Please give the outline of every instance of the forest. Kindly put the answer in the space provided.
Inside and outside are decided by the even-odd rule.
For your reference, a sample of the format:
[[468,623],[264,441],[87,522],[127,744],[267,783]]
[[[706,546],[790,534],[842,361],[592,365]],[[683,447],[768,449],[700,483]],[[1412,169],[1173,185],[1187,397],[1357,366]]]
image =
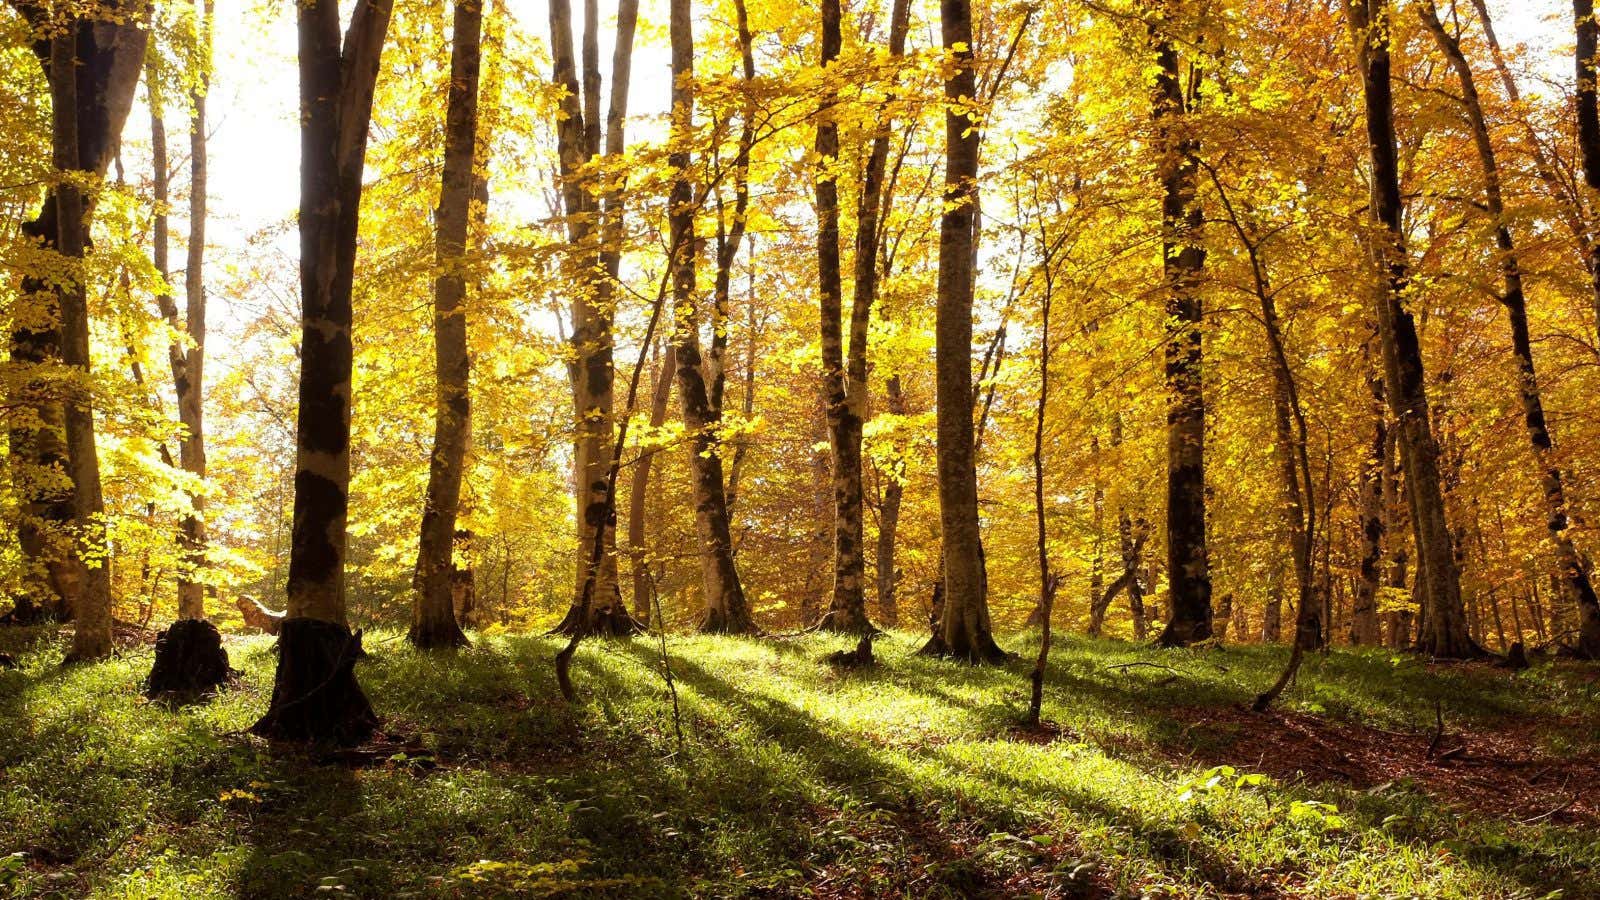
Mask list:
[[1584,0],[1041,0],[4,0],[0,19],[0,299],[9,341],[0,365],[0,893],[18,897],[1600,897],[1600,23]]

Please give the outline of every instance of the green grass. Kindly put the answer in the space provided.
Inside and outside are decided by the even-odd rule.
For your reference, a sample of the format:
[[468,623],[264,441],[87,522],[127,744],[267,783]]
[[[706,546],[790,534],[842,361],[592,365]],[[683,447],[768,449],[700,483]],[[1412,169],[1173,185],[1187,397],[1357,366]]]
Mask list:
[[[102,665],[60,670],[58,640],[10,630],[0,640],[24,665],[0,674],[0,895],[76,897],[887,896],[1215,896],[1600,897],[1600,834],[1570,812],[1519,825],[1520,816],[1455,805],[1423,776],[1361,789],[1274,758],[1275,778],[1252,778],[1266,751],[1245,748],[1242,703],[1269,681],[1284,657],[1276,647],[1167,652],[1071,637],[1057,646],[1045,701],[1055,733],[1019,733],[1027,663],[979,669],[912,656],[915,635],[893,634],[878,643],[879,668],[841,675],[816,661],[841,641],[669,637],[686,738],[678,748],[654,639],[586,643],[573,670],[585,703],[568,709],[554,689],[551,639],[524,636],[484,639],[461,655],[414,654],[394,633],[372,634],[358,674],[389,729],[404,738],[372,765],[353,766],[271,748],[240,733],[266,705],[273,660],[267,638],[229,640],[243,682],[209,704],[172,709],[139,698],[148,649]],[[1519,675],[1478,667],[1431,669],[1412,659],[1344,651],[1313,659],[1286,701],[1296,720],[1427,734],[1437,705],[1453,733],[1522,735],[1540,753],[1594,752],[1600,708],[1593,677],[1578,667],[1547,666]],[[1030,636],[1016,635],[1006,645],[1032,651]]]

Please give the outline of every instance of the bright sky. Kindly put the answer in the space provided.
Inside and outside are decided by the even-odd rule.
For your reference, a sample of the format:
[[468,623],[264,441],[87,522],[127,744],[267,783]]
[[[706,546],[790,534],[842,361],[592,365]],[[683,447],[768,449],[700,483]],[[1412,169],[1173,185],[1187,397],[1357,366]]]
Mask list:
[[[298,137],[294,23],[290,4],[275,2],[218,3],[216,24],[216,73],[208,110],[212,135],[210,146],[211,243],[224,253],[242,245],[247,237],[294,214],[298,199]],[[1562,0],[1490,0],[1501,41],[1507,45],[1525,44],[1550,62],[1524,79],[1527,91],[1538,91],[1537,79],[1570,79],[1570,6]],[[635,114],[656,114],[666,111],[671,81],[666,47],[641,40],[636,53],[630,107]],[[493,10],[507,10],[524,30],[545,43],[548,27],[546,0],[496,0]],[[649,22],[664,22],[665,0],[644,0],[642,18]],[[609,60],[611,35],[602,36],[602,58]],[[287,235],[284,250],[292,253],[294,237]],[[611,3],[602,3],[603,15],[610,15]],[[510,186],[496,186],[499,196]]]

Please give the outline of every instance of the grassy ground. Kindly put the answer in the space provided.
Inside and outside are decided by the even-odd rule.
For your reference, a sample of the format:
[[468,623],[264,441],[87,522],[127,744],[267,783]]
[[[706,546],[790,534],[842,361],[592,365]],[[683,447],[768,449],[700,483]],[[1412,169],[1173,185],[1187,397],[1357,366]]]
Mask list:
[[0,895],[76,897],[889,896],[1239,896],[1600,897],[1600,700],[1592,672],[1548,665],[1520,675],[1480,666],[1430,669],[1414,659],[1344,651],[1312,660],[1281,712],[1254,717],[1239,706],[1274,675],[1284,655],[1274,647],[1172,652],[1072,638],[1057,646],[1046,694],[1047,730],[1019,731],[1027,664],[977,669],[914,657],[914,635],[892,634],[879,643],[877,669],[840,675],[816,660],[845,641],[670,637],[685,739],[680,749],[653,639],[586,644],[574,673],[586,700],[576,711],[559,701],[549,663],[557,644],[540,636],[487,639],[460,655],[415,654],[394,634],[368,635],[373,657],[357,670],[391,734],[364,752],[329,758],[275,749],[240,733],[266,705],[273,659],[267,638],[229,640],[242,681],[210,704],[171,710],[138,697],[150,651],[137,647],[110,664],[61,670],[59,637],[8,630],[0,640],[23,666],[0,674]]

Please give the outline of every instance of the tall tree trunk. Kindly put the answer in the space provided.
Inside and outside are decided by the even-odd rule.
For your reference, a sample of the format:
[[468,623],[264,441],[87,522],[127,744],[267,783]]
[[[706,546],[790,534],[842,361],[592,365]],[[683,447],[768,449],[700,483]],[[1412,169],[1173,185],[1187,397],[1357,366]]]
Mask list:
[[[647,538],[646,517],[652,471],[658,450],[653,448],[641,452],[634,465],[630,487],[627,535],[628,551],[631,562],[633,615],[642,622],[651,618],[655,587]],[[649,424],[652,433],[661,428],[665,420],[670,399],[675,367],[670,345],[663,344],[654,376]]]
[[482,0],[456,0],[454,5],[450,76],[446,117],[444,160],[435,234],[434,329],[436,376],[435,431],[414,576],[414,604],[409,639],[418,648],[459,647],[468,642],[455,616],[453,555],[462,481],[471,434],[470,367],[467,332],[465,265],[477,146],[478,90],[481,58]]
[[937,442],[944,594],[939,627],[923,650],[929,654],[948,655],[974,663],[1003,661],[1008,655],[994,642],[987,598],[979,519],[973,416],[972,317],[975,282],[975,199],[980,135],[976,119],[966,107],[976,97],[970,0],[941,0],[941,42],[953,63],[945,82],[946,165],[940,234],[936,316],[936,372]]
[[1482,652],[1468,634],[1457,568],[1446,516],[1439,466],[1439,449],[1431,426],[1422,355],[1414,318],[1405,301],[1410,289],[1409,268],[1401,220],[1403,208],[1395,143],[1389,49],[1390,7],[1388,0],[1346,0],[1346,8],[1362,75],[1372,172],[1372,199],[1370,206],[1377,259],[1385,279],[1385,289],[1378,303],[1378,322],[1382,340],[1388,400],[1395,416],[1416,541],[1424,627],[1417,640],[1418,650],[1439,658],[1474,657]]
[[[62,620],[88,613],[89,621],[78,626],[71,658],[92,660],[110,652],[109,579],[103,564],[87,570],[77,544],[84,540],[99,544],[91,518],[99,503],[98,468],[93,451],[92,398],[85,383],[64,399],[47,369],[62,362],[88,375],[88,320],[82,275],[73,261],[74,274],[63,280],[24,276],[19,297],[29,314],[16,317],[10,341],[10,358],[29,374],[9,399],[40,425],[12,427],[9,436],[13,484],[21,504],[17,534],[26,565],[26,591],[43,602],[20,603],[11,618],[22,621],[50,615]],[[50,87],[53,110],[72,109],[74,114],[52,116],[52,161],[57,170],[82,172],[103,179],[117,150],[144,61],[147,36],[130,0],[106,0],[91,19],[65,13],[59,18],[40,0],[9,0],[34,33],[32,48]],[[86,249],[96,199],[64,180],[48,188],[39,216],[21,226],[23,236],[76,261]],[[63,487],[54,472],[65,471],[72,487]],[[80,478],[90,496],[78,498]],[[74,461],[73,446],[82,451]]]
[[[174,335],[187,335],[187,342],[178,337],[169,346],[169,361],[178,403],[178,416],[185,430],[179,441],[179,463],[184,471],[202,480],[206,470],[203,424],[203,371],[205,336],[205,299],[203,274],[206,210],[206,163],[205,102],[209,77],[203,67],[199,82],[189,95],[193,111],[189,121],[190,167],[189,235],[186,254],[185,281],[186,308],[181,321],[174,297],[164,292],[156,298],[159,310]],[[170,282],[168,224],[169,168],[162,98],[154,87],[149,88],[155,202],[153,264],[164,281]],[[204,495],[194,491],[189,498],[192,512],[184,517],[179,538],[186,555],[186,568],[180,571],[177,588],[178,619],[204,618],[204,584],[193,576],[205,565]],[[210,2],[195,25],[204,56],[209,66],[210,28]]]
[[[1580,157],[1584,183],[1588,190],[1587,203],[1592,212],[1600,201],[1600,98],[1600,90],[1597,86],[1597,54],[1600,50],[1600,26],[1596,22],[1593,0],[1573,0],[1575,35],[1576,90],[1575,99]],[[1597,332],[1600,332],[1600,241],[1593,240],[1594,227],[1591,222],[1589,244],[1587,248],[1592,288],[1592,300]]]
[[701,549],[704,608],[701,629],[708,632],[749,633],[756,631],[736,568],[725,489],[720,441],[705,379],[695,304],[696,244],[694,226],[696,200],[689,147],[693,128],[694,102],[694,58],[692,0],[671,0],[669,25],[673,74],[672,103],[672,147],[668,165],[675,173],[668,197],[671,290],[675,314],[673,342],[677,380],[684,424],[690,436],[689,453],[695,521]]
[[[818,224],[817,243],[822,389],[831,461],[833,579],[830,606],[818,624],[822,628],[847,632],[868,632],[874,630],[865,610],[865,573],[861,447],[862,421],[865,410],[849,401],[851,373],[845,372],[838,183],[840,164],[839,128],[835,119],[838,96],[837,89],[826,92],[817,115],[815,149],[818,159],[814,180]],[[842,45],[840,0],[821,0],[821,64],[824,80],[838,76],[827,68],[836,61]],[[863,309],[862,298],[857,297],[856,308]]]
[[[605,240],[613,235],[603,222],[602,205],[582,167],[601,151],[598,10],[594,0],[585,0],[581,84],[573,44],[571,0],[555,0],[548,5],[554,81],[566,89],[556,119],[560,183],[568,246],[565,262],[571,291],[572,343],[575,357],[572,373],[574,420],[574,480],[578,497],[577,542],[574,601],[556,633],[593,629],[603,633],[629,633],[638,627],[621,601],[615,546],[615,521],[607,521],[605,487],[614,432],[614,380],[613,290],[607,267]],[[588,613],[581,612],[583,586],[593,581]],[[626,82],[614,85],[613,94],[627,94]],[[608,207],[618,207],[621,198],[610,194]],[[617,42],[631,44],[631,33]],[[625,110],[615,123],[620,129]],[[589,548],[600,547],[598,557]]]
[[[206,332],[206,301],[204,277],[204,262],[208,196],[207,165],[206,105],[212,49],[212,0],[204,0],[195,26],[203,64],[200,77],[190,96],[192,111],[189,121],[190,164],[189,233],[186,250],[185,289],[186,298],[185,327],[191,343],[184,351],[184,378],[174,371],[180,421],[186,428],[179,445],[180,464],[190,474],[203,481],[207,468],[204,439],[204,367]],[[205,586],[193,574],[206,565],[205,495],[197,492],[190,495],[191,513],[181,522],[188,567],[178,581],[179,618],[205,618]]]
[[1212,637],[1211,585],[1206,536],[1205,456],[1205,407],[1202,372],[1202,305],[1199,293],[1207,253],[1199,242],[1204,217],[1196,199],[1198,145],[1185,123],[1187,108],[1178,55],[1171,35],[1163,32],[1171,23],[1171,7],[1168,3],[1159,23],[1152,23],[1150,36],[1158,65],[1153,101],[1153,118],[1160,150],[1159,174],[1163,191],[1162,218],[1163,275],[1168,330],[1165,348],[1168,395],[1167,504],[1168,573],[1171,616],[1157,643],[1165,647],[1183,646]]
[[1372,437],[1361,478],[1359,517],[1361,541],[1361,553],[1352,609],[1349,636],[1351,644],[1357,646],[1378,646],[1382,641],[1377,599],[1382,580],[1382,565],[1385,523],[1384,508],[1385,486],[1385,457],[1387,441],[1387,425],[1382,375],[1369,365],[1368,384],[1372,399]]
[[1553,456],[1553,438],[1546,419],[1534,363],[1519,255],[1506,215],[1499,166],[1473,73],[1456,35],[1451,34],[1440,20],[1432,0],[1420,0],[1416,7],[1423,22],[1456,72],[1461,88],[1461,103],[1473,136],[1483,175],[1485,206],[1494,224],[1496,249],[1499,254],[1503,287],[1500,299],[1507,312],[1517,373],[1518,396],[1524,413],[1525,430],[1540,472],[1541,492],[1545,501],[1547,530],[1556,553],[1557,571],[1567,598],[1578,610],[1580,625],[1579,652],[1588,658],[1600,659],[1600,602],[1568,531],[1569,521],[1563,474]]
[[287,615],[280,628],[279,655],[271,706],[251,730],[258,735],[279,740],[357,743],[368,738],[378,721],[355,678],[352,666],[360,653],[360,633],[351,634],[347,624],[345,572],[350,456],[350,413],[352,361],[352,297],[364,160],[376,78],[391,12],[391,0],[357,0],[342,42],[338,4],[320,0],[297,7],[301,110],[301,201],[300,208],[302,321],[294,510],[287,590]]
[[[862,437],[867,411],[867,335],[878,288],[878,254],[882,239],[880,216],[885,201],[890,119],[883,110],[870,146],[858,205],[854,265],[854,291],[847,343],[842,324],[842,281],[839,239],[839,134],[833,111],[838,99],[836,90],[824,98],[815,141],[820,163],[815,187],[819,220],[818,251],[823,382],[829,436],[833,500],[833,590],[830,606],[820,622],[822,628],[850,632],[874,631],[866,612],[862,469]],[[840,0],[822,0],[821,66],[825,69],[838,58],[842,44]],[[895,0],[890,25],[890,55],[896,59],[903,55],[909,18],[909,0]]]
[[[886,626],[893,627],[898,624],[898,609],[897,588],[900,574],[896,562],[896,544],[904,490],[906,471],[905,461],[897,450],[892,462],[882,473],[883,489],[879,518],[879,528],[876,552],[877,588],[879,615]],[[901,387],[900,375],[895,374],[886,381],[885,398],[888,412],[895,416],[905,416],[906,406]]]

